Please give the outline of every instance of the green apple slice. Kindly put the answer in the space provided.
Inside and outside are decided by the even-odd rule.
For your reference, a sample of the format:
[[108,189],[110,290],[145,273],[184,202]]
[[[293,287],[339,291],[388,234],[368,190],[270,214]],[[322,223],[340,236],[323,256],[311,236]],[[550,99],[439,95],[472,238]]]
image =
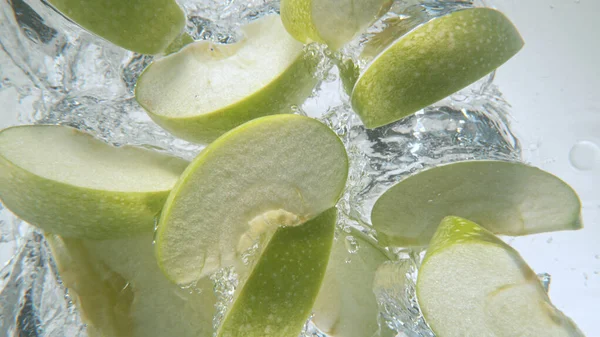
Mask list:
[[226,314],[217,334],[218,337],[281,337],[298,336],[310,315],[312,307],[319,292],[327,267],[332,245],[336,220],[336,209],[332,208],[303,224],[281,227],[277,229],[264,249],[247,280],[234,297],[234,301]]
[[153,253],[152,234],[144,234],[133,238],[101,241],[63,238],[48,234],[47,237],[63,283],[70,290],[70,294],[82,314],[90,336],[109,337],[211,336],[213,328],[212,322],[216,299],[212,290],[212,283],[208,280],[196,286],[202,291],[185,290],[170,282],[162,273],[158,267]]
[[427,245],[442,218],[449,214],[453,214],[473,220],[495,233],[515,236],[543,232],[580,229],[582,225],[580,216],[581,204],[576,192],[567,184],[555,176],[542,170],[519,163],[498,161],[467,161],[444,165],[426,170],[403,180],[388,190],[376,201],[371,214],[372,224],[377,231],[379,240],[386,245],[405,246],[423,246]]
[[138,148],[127,146],[116,148],[95,139],[90,135],[69,127],[46,125],[11,127],[0,132],[0,199],[5,206],[22,219],[48,232],[64,236],[96,239],[117,238],[143,232],[153,232],[154,219],[160,211],[171,189],[188,164],[184,160]]
[[282,20],[289,33],[299,41],[305,43],[316,42],[325,43],[335,50],[339,48],[372,23],[392,4],[390,0],[364,0],[360,1],[346,0],[281,0],[280,12]]
[[89,31],[123,48],[142,54],[157,54],[163,51],[181,32],[185,25],[185,15],[175,0],[105,0],[101,1],[91,0],[48,0],[53,6],[66,16]]
[[487,336],[506,337],[565,336],[574,337],[583,335],[572,321],[552,305],[536,275],[516,251],[487,230],[468,220],[453,216],[444,218],[433,238],[418,274],[417,285],[417,298],[425,319],[437,336]]
[[465,87],[486,75],[504,63],[517,53],[523,47],[523,40],[514,26],[501,12],[487,8],[474,8],[462,10],[434,19],[402,36],[378,55],[360,76],[354,87],[351,98],[353,107],[367,128],[373,128],[389,124],[413,113]]
[[156,248],[159,264],[167,276],[176,283],[185,284],[195,281],[221,267],[235,265],[242,253],[264,234],[277,228],[273,223],[292,225],[303,222],[334,206],[342,194],[348,171],[348,161],[345,149],[339,138],[325,125],[313,119],[297,115],[286,114],[259,118],[249,122],[227,133],[211,144],[190,164],[172,191],[161,214],[156,235]]
[[376,335],[379,329],[377,318],[379,310],[373,288],[375,273],[380,265],[389,259],[385,252],[372,240],[357,230],[352,230],[351,234],[340,236],[334,243],[324,281],[313,309],[314,313],[313,322],[321,331],[332,337],[363,337]]
[[201,41],[187,45],[181,51],[154,62],[145,70],[137,81],[135,93],[136,99],[146,110],[153,120],[174,135],[192,142],[209,143],[227,131],[252,119],[268,115],[293,112],[290,106],[300,104],[310,95],[317,80],[312,76],[319,60],[316,56],[303,50],[303,46],[292,38],[285,30],[278,15],[269,15],[242,27],[245,37],[237,43],[221,45],[206,41]]

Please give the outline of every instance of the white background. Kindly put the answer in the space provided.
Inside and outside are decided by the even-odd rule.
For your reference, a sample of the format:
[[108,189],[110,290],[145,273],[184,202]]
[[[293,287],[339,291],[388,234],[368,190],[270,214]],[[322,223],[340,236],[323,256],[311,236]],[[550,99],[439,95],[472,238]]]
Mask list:
[[575,321],[588,337],[600,337],[600,0],[496,0],[493,4],[510,18],[521,32],[526,44],[523,51],[497,71],[497,83],[513,107],[513,126],[523,146],[523,155],[525,160],[557,175],[573,186],[583,200],[584,229],[576,232],[559,232],[509,240],[537,272],[549,272],[552,276],[550,295],[554,303]]

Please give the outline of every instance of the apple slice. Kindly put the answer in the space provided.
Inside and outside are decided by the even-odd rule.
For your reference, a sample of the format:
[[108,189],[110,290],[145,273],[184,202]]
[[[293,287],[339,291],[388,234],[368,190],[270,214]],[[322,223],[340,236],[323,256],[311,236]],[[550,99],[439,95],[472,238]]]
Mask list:
[[487,8],[473,8],[458,11],[433,20],[400,37],[377,56],[360,76],[354,87],[351,98],[353,107],[367,128],[373,128],[389,124],[413,113],[465,87],[486,75],[504,63],[518,52],[523,47],[523,40],[514,26],[501,12]]
[[153,253],[152,234],[145,234],[133,238],[101,241],[63,238],[50,234],[46,236],[49,243],[63,283],[69,290],[87,325],[88,333],[92,336],[121,337],[210,336],[213,329],[212,322],[216,299],[212,290],[212,283],[208,280],[196,286],[202,292],[182,289],[165,278],[158,267]]
[[312,307],[319,292],[327,267],[332,245],[336,220],[336,208],[331,208],[308,222],[294,226],[281,227],[277,229],[260,255],[243,287],[239,288],[229,309],[217,333],[217,337],[281,337],[298,336],[310,315]]
[[161,214],[156,235],[156,249],[159,265],[168,277],[176,283],[184,285],[197,280],[224,266],[236,265],[242,254],[263,236],[282,225],[295,225],[303,222],[334,206],[342,194],[348,173],[348,161],[345,149],[341,141],[328,127],[314,119],[297,115],[286,114],[259,118],[249,122],[227,133],[211,144],[190,164],[172,191]]
[[583,335],[572,321],[552,305],[536,275],[516,251],[487,230],[468,220],[451,216],[443,219],[431,242],[419,272],[417,282],[417,298],[425,319],[438,337],[460,336],[533,337],[540,336],[557,336],[574,337]]
[[364,0],[360,1],[346,0],[282,0],[280,8],[282,20],[289,33],[302,43],[318,42],[325,43],[335,50],[341,47],[378,18],[384,12],[388,9],[392,1],[386,0]]
[[185,14],[174,0],[105,0],[101,1],[93,0],[48,0],[56,9],[75,22],[91,32],[123,48],[142,54],[157,54],[165,50],[170,43],[178,37],[185,25]]
[[91,238],[95,239],[118,238],[142,232],[153,232],[154,219],[161,209],[171,189],[188,164],[184,160],[138,148],[127,146],[116,148],[95,139],[90,135],[69,127],[49,125],[11,127],[0,132],[0,199],[5,206],[22,219],[48,232],[68,237]]
[[138,102],[145,108],[152,119],[174,135],[192,142],[209,143],[227,131],[254,118],[268,115],[292,112],[291,106],[302,103],[310,94],[317,80],[312,76],[319,60],[316,56],[303,50],[303,46],[292,38],[285,30],[278,15],[269,15],[243,27],[244,38],[237,43],[221,45],[206,41],[201,41],[187,45],[181,51],[154,62],[144,71],[137,81],[135,95]]
[[341,236],[335,241],[331,254],[324,281],[313,309],[314,313],[313,322],[321,331],[332,337],[363,337],[376,335],[379,329],[377,318],[379,310],[373,288],[375,273],[380,265],[389,259],[385,252],[372,240],[358,230],[352,230],[351,234]]
[[423,246],[427,245],[442,218],[449,214],[465,217],[477,222],[492,232],[507,235],[524,235],[534,233],[564,230],[575,230],[583,227],[580,216],[581,204],[575,191],[563,181],[549,173],[520,163],[497,161],[467,161],[444,165],[426,170],[404,179],[388,190],[376,201],[371,214],[372,224],[377,231],[379,240],[385,245],[406,246]]

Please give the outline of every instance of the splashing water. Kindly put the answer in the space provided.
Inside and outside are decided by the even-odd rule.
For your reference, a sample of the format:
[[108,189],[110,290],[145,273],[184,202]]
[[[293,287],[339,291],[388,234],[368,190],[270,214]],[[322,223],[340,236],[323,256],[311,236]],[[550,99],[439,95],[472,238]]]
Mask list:
[[[426,109],[395,123],[373,130],[366,129],[351,108],[345,84],[340,78],[340,61],[349,60],[361,71],[369,63],[368,55],[387,43],[385,30],[407,31],[433,17],[461,8],[485,4],[481,1],[428,1],[396,0],[389,12],[337,54],[317,44],[309,45],[309,52],[323,55],[315,76],[320,80],[312,95],[303,105],[292,108],[297,112],[318,118],[332,128],[344,142],[351,162],[348,186],[339,206],[341,213],[337,234],[346,240],[349,253],[360,248],[349,234],[351,226],[371,235],[370,210],[378,196],[401,179],[420,170],[443,163],[468,159],[520,160],[520,145],[510,130],[510,108],[493,82],[493,74]],[[0,128],[22,124],[64,124],[84,130],[113,145],[139,145],[189,159],[195,157],[203,147],[175,138],[153,123],[135,100],[133,94],[137,78],[154,57],[128,52],[88,33],[55,11],[42,0],[1,0],[0,5],[0,101],[7,105],[0,112]],[[19,220],[6,209],[0,208],[0,263],[4,266],[0,272],[0,331],[5,331],[7,336],[86,336],[85,327],[58,275],[49,251],[40,232]],[[270,0],[178,0],[189,20],[185,30],[196,40],[209,40],[220,43],[230,43],[240,40],[239,26],[279,9],[279,1]],[[375,290],[380,308],[381,327],[407,336],[433,336],[420,315],[414,292],[414,285],[420,254],[398,252],[396,261],[389,263],[397,269],[396,282],[380,284]],[[231,301],[238,281],[232,270],[226,269],[214,274],[215,292],[219,299],[214,324],[218,325]],[[301,336],[327,337],[308,320]]]

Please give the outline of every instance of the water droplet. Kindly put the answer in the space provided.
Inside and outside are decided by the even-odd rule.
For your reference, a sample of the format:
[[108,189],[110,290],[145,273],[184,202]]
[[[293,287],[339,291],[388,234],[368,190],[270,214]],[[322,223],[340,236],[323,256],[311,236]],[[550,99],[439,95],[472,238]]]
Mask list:
[[584,171],[588,171],[600,166],[600,147],[596,144],[590,141],[579,141],[572,147],[569,153],[569,159],[572,166],[577,169]]
[[549,292],[549,288],[551,281],[551,275],[547,273],[541,273],[537,275],[544,288],[547,294],[548,290]]
[[359,244],[356,239],[352,236],[346,236],[345,240],[345,244],[346,248],[349,253],[354,254],[359,250]]

